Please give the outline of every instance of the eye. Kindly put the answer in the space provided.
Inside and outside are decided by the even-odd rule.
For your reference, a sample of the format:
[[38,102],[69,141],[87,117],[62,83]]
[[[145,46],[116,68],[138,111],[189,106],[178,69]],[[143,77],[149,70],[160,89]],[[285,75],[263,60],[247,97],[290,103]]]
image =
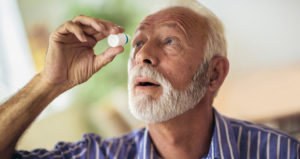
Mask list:
[[139,47],[143,45],[143,42],[141,41],[139,41],[135,43],[134,47]]
[[173,39],[167,39],[166,42],[167,45],[172,45],[174,43]]

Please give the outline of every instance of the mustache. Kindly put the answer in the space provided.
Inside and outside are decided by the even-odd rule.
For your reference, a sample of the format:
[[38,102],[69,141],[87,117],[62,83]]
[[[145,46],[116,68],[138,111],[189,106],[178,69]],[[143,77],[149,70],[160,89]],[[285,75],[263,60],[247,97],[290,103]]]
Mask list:
[[170,82],[161,74],[161,73],[157,71],[157,69],[149,65],[137,65],[131,69],[128,74],[129,80],[130,83],[134,83],[134,80],[138,77],[146,77],[156,81],[157,82],[161,84],[165,84]]

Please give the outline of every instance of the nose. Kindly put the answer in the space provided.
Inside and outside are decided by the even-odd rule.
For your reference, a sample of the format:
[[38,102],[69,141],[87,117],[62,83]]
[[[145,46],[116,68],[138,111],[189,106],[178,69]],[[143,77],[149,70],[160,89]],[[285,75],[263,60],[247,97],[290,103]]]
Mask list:
[[158,62],[157,51],[158,51],[155,47],[155,45],[154,45],[149,42],[147,42],[147,43],[143,45],[141,49],[137,51],[135,58],[135,62],[138,64],[146,64],[154,66],[158,64]]

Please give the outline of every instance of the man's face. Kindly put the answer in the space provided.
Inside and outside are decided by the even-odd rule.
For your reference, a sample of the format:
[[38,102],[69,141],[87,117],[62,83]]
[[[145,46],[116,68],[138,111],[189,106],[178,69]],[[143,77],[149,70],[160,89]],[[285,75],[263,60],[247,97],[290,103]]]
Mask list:
[[[143,120],[150,122],[158,122],[170,119],[194,107],[205,94],[205,87],[207,64],[202,63],[204,55],[203,51],[206,40],[206,29],[207,24],[204,18],[200,17],[199,15],[188,9],[179,7],[173,7],[156,13],[145,18],[139,25],[136,31],[132,44],[133,49],[129,61],[129,96],[131,112],[136,116],[141,111],[145,110],[141,115],[149,117],[137,117]],[[196,77],[195,72],[202,77]],[[161,114],[158,116],[152,116],[156,114]],[[182,110],[181,107],[187,107]],[[189,98],[191,96],[194,98]]]

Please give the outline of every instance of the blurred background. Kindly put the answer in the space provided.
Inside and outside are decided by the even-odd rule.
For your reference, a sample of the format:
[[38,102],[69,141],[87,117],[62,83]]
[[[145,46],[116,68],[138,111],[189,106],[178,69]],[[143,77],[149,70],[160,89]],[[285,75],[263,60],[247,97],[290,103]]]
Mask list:
[[[240,1],[232,0],[223,1],[215,0],[198,0],[214,12],[224,23],[228,45],[228,57],[230,61],[230,72],[213,105],[222,113],[228,116],[263,124],[279,129],[295,137],[300,139],[300,23],[300,0],[244,0]],[[47,50],[49,34],[62,24],[80,14],[96,17],[112,21],[117,24],[125,27],[125,32],[132,36],[136,26],[141,19],[158,6],[158,0],[149,2],[145,0],[63,0],[1,0],[0,5],[0,103],[2,103],[21,88],[37,73],[43,68],[45,55]],[[39,147],[51,149],[59,141],[75,141],[80,140],[82,134],[89,132],[97,133],[104,137],[118,136],[145,125],[132,117],[127,108],[127,60],[129,56],[130,45],[126,45],[124,53],[116,57],[114,61],[102,69],[87,82],[76,87],[60,96],[54,101],[46,109],[25,133],[16,148],[28,150]],[[95,50],[99,54],[108,47],[105,39],[96,45]]]

